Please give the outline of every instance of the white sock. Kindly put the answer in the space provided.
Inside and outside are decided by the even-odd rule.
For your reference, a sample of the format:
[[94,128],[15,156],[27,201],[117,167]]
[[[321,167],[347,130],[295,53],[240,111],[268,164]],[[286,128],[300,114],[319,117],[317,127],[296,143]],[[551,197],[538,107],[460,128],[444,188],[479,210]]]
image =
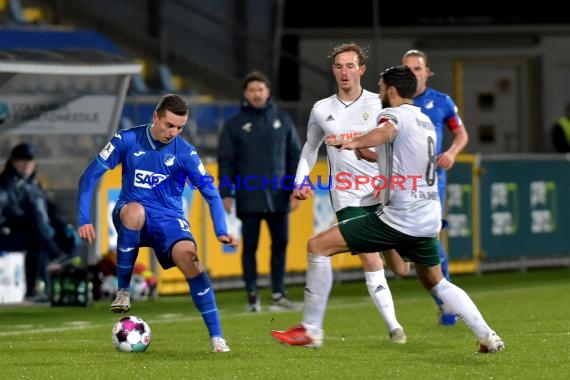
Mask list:
[[304,314],[302,322],[303,326],[312,334],[319,332],[322,328],[327,304],[333,281],[333,276],[331,258],[323,256],[316,255],[308,253],[308,266],[306,274],[306,282],[304,296]]
[[492,331],[484,319],[477,307],[464,290],[443,278],[443,279],[430,290],[430,293],[442,301],[442,308],[445,313],[454,314],[461,318],[465,323],[474,333],[480,341],[486,339],[488,334]]
[[388,332],[392,331],[397,328],[402,328],[396,317],[395,309],[392,296],[385,275],[384,269],[374,272],[364,272],[368,291],[375,305],[387,326],[388,328]]

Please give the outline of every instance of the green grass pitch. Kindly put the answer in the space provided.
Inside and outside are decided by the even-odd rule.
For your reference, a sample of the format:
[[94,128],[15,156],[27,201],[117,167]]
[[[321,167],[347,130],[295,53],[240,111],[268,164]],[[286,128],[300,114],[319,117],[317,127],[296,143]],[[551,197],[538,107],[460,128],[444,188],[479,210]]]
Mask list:
[[[188,296],[175,296],[134,303],[130,315],[140,315],[152,327],[153,339],[147,351],[139,354],[116,352],[111,343],[111,327],[121,317],[108,312],[109,302],[97,302],[92,307],[0,306],[0,376],[5,379],[301,379],[566,379],[570,371],[570,268],[462,276],[455,276],[453,280],[470,294],[488,322],[503,338],[506,344],[505,351],[495,354],[478,354],[476,340],[463,323],[450,328],[436,324],[436,306],[415,278],[389,280],[399,319],[406,329],[408,344],[390,345],[385,327],[368,296],[363,281],[334,284],[325,320],[325,345],[319,349],[287,347],[272,340],[268,332],[273,329],[284,329],[299,322],[302,312],[270,312],[250,313],[245,311],[245,295],[243,291],[218,291],[217,296],[224,332],[233,351],[226,354],[210,354],[206,329]],[[289,288],[292,298],[302,300],[303,287]],[[269,293],[264,289],[262,300],[267,304]]]

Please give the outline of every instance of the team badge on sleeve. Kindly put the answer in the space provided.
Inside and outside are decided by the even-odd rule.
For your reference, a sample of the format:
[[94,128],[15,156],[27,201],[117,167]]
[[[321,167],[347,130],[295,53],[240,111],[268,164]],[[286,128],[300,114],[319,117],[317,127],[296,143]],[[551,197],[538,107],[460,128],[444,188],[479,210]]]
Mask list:
[[101,151],[99,154],[99,155],[102,159],[107,160],[114,150],[115,148],[110,141]]

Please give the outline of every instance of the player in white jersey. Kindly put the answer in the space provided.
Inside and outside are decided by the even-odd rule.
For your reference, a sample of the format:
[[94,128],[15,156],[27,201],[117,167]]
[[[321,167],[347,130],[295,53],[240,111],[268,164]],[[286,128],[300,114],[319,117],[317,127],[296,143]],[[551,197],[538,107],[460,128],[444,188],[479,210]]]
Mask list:
[[[315,103],[312,109],[307,129],[307,140],[303,148],[295,179],[295,184],[302,184],[308,176],[316,161],[318,149],[323,142],[356,137],[364,133],[375,126],[377,116],[381,109],[378,95],[363,89],[359,86],[356,93],[356,99],[351,101],[345,101],[340,97],[342,93],[332,95]],[[339,151],[333,147],[327,145],[327,155],[331,178],[330,189],[332,203],[335,212],[346,207],[357,207],[377,205],[379,201],[373,197],[373,188],[371,183],[367,183],[356,186],[349,186],[348,181],[354,182],[354,177],[359,174],[369,176],[377,171],[376,164],[364,160],[360,160],[351,152]],[[357,54],[345,52],[340,54],[348,56]],[[306,191],[311,188],[308,186],[301,189]]]
[[[307,199],[313,195],[313,189],[307,182],[308,177],[317,160],[318,149],[324,141],[347,140],[361,135],[376,125],[376,117],[382,108],[377,94],[364,90],[361,85],[361,77],[366,71],[365,63],[366,55],[362,48],[355,44],[342,44],[333,48],[331,55],[332,70],[338,85],[338,93],[315,103],[312,109],[307,130],[307,140],[303,148],[296,174],[294,196],[300,199]],[[327,152],[331,181],[329,185],[332,204],[338,220],[341,221],[376,211],[379,200],[375,197],[371,179],[377,172],[377,164],[357,158],[353,152],[341,151],[329,146]],[[391,341],[395,343],[405,343],[406,337],[403,328],[397,319],[391,293],[385,276],[383,263],[378,251],[353,252],[358,255],[362,263],[369,294],[387,326]],[[324,318],[324,308],[311,313],[305,313],[305,323],[321,327]],[[308,254],[309,268],[317,261],[325,263],[328,269],[332,273],[332,265],[329,257],[318,257]],[[328,293],[332,287],[332,274],[324,285]],[[407,270],[407,264],[397,257],[396,261]]]
[[[491,353],[501,351],[504,347],[503,341],[489,326],[469,296],[460,288],[445,279],[441,270],[437,236],[441,227],[441,208],[439,204],[435,163],[436,159],[435,149],[436,137],[434,124],[413,103],[417,82],[414,73],[407,66],[396,66],[388,69],[381,74],[380,94],[384,108],[379,116],[378,127],[365,134],[350,140],[341,140],[328,142],[341,150],[349,150],[376,147],[378,155],[379,177],[383,179],[381,198],[383,203],[374,214],[369,214],[344,221],[312,237],[307,244],[312,255],[318,257],[329,257],[339,253],[350,251],[371,252],[394,248],[404,258],[415,263],[416,273],[424,288],[440,301],[444,310],[459,316],[477,337],[480,352]],[[314,273],[307,275],[305,298],[305,314],[310,313],[311,309],[326,308],[327,294],[320,284],[327,275],[326,265],[319,261],[312,261],[308,270]],[[304,323],[284,331],[273,331],[272,336],[279,341],[289,345],[315,347],[322,345],[323,329]]]

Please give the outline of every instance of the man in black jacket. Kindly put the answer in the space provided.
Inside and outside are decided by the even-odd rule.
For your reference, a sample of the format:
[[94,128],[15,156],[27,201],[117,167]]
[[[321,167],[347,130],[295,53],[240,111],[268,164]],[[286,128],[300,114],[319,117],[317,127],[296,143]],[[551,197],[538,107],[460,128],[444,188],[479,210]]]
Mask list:
[[240,113],[227,121],[222,130],[218,151],[220,190],[226,212],[231,212],[234,198],[236,202],[236,213],[242,224],[243,247],[242,256],[243,277],[248,295],[249,310],[256,312],[261,309],[257,284],[257,273],[256,252],[258,244],[261,220],[265,220],[269,228],[272,241],[271,248],[271,277],[272,295],[270,310],[294,309],[298,306],[288,299],[284,287],[286,252],[288,241],[288,216],[291,206],[291,196],[296,168],[300,155],[301,146],[297,132],[290,116],[277,108],[270,98],[271,94],[268,78],[261,72],[255,71],[248,74],[244,80],[244,99]]
[[[36,280],[44,275],[38,273],[38,269],[45,270],[45,266],[40,264],[47,261],[42,259],[41,254],[46,254],[48,260],[52,262],[66,258],[72,253],[76,246],[75,231],[57,213],[55,206],[51,204],[35,176],[34,148],[25,142],[14,147],[2,173],[0,173],[0,224],[0,251],[26,251],[25,263],[26,283],[26,298],[32,298],[36,295],[35,290]],[[57,265],[52,265],[52,269],[56,269]]]

